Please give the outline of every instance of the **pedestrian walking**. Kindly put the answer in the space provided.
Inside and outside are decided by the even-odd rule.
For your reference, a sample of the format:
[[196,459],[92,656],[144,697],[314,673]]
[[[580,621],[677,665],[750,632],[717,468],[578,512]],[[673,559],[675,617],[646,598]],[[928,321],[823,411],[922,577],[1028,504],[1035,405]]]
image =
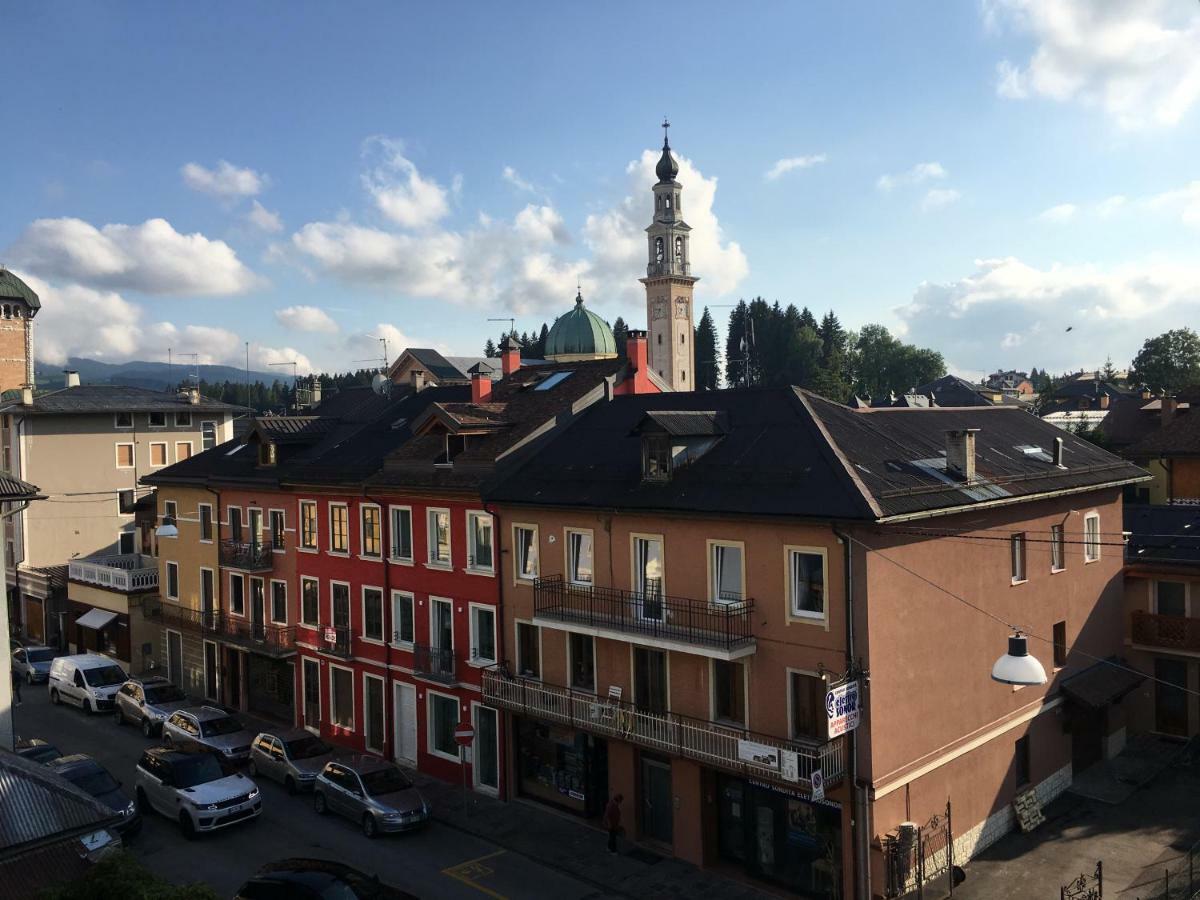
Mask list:
[[620,805],[623,800],[623,795],[619,793],[612,797],[606,807],[604,815],[604,823],[608,831],[608,849],[610,853],[617,853],[617,838],[621,829],[621,812]]
[[21,678],[15,667],[12,666],[10,660],[10,667],[13,701],[13,705],[21,705],[22,701],[21,694]]

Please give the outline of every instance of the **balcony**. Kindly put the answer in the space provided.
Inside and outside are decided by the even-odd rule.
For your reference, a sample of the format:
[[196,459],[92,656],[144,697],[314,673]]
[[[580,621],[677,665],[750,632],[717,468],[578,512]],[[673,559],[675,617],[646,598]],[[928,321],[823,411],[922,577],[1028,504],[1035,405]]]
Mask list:
[[317,649],[322,652],[348,658],[352,655],[352,632],[349,626],[338,626],[322,624],[316,627],[320,642]]
[[[483,697],[489,704],[522,714],[567,725],[606,737],[633,743],[643,748],[684,757],[712,767],[744,775],[789,784],[810,791],[813,770],[820,770],[827,786],[832,786],[844,776],[846,755],[842,736],[825,743],[791,741],[673,713],[656,713],[640,709],[633,704],[510,675],[497,667],[483,672]],[[795,753],[794,773],[788,764]]]
[[537,578],[534,587],[534,624],[553,628],[566,628],[653,646],[665,647],[727,660],[737,659],[755,653],[756,643],[753,634],[753,601],[748,599],[717,602],[667,596],[656,591],[636,592],[593,586],[582,586],[566,583],[560,575]]
[[156,558],[139,554],[123,554],[70,560],[68,575],[70,580],[93,585],[124,593],[131,593],[155,590],[159,583],[158,565]]
[[293,626],[262,623],[231,615],[219,610],[203,611],[161,602],[155,609],[147,611],[149,616],[159,619],[164,626],[191,631],[221,642],[244,647],[267,656],[286,657],[295,653],[295,631]]
[[1133,611],[1131,627],[1133,643],[1142,645],[1174,650],[1200,652],[1200,618],[1155,614],[1139,611]]
[[250,572],[271,570],[274,565],[274,544],[269,541],[259,541],[249,542],[225,540],[220,543],[220,565]]
[[454,649],[451,649],[416,644],[413,648],[414,659],[413,666],[414,672],[418,675],[448,684],[456,682]]

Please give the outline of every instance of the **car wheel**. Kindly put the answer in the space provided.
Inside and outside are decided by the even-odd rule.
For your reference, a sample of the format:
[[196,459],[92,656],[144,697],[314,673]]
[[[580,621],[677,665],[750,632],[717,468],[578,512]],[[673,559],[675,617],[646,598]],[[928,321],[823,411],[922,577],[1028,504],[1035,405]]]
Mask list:
[[298,789],[295,780],[290,775],[285,778],[284,786],[289,795],[295,795],[298,791]]
[[138,787],[135,796],[136,806],[139,811],[143,813],[148,813],[150,809],[149,803],[145,793],[142,788]]
[[252,777],[258,777],[258,770],[255,762],[252,757],[248,763],[248,774]]
[[196,832],[194,824],[190,816],[185,812],[181,812],[179,819],[182,833],[186,839],[191,840],[196,837]]
[[328,812],[325,796],[320,792],[318,791],[314,793],[314,810],[319,815],[324,815]]
[[376,837],[378,833],[378,825],[373,815],[368,813],[363,816],[362,829],[364,834],[368,839],[372,839]]
[[125,723],[123,714],[118,706],[114,711],[113,716],[114,724],[119,727],[123,726]]
[[52,704],[57,705],[61,705],[61,699],[59,694],[57,690],[50,690],[50,699]]
[[85,700],[82,705],[83,710],[90,715],[95,713],[98,711],[93,701],[89,700]]
[[153,736],[154,728],[153,723],[148,718],[144,718],[141,723],[142,734],[147,738],[151,738]]

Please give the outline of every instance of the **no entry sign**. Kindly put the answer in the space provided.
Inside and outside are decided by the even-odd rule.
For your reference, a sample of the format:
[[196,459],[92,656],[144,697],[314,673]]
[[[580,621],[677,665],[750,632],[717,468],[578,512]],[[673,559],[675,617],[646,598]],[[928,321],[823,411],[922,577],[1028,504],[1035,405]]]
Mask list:
[[474,729],[468,725],[466,726],[460,726],[455,730],[454,735],[456,741],[460,746],[468,747],[472,744],[475,734]]

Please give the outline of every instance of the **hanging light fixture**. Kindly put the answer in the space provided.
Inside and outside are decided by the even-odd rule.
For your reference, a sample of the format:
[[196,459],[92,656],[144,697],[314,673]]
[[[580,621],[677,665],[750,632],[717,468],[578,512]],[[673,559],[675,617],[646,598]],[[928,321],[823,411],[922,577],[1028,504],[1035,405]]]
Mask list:
[[1047,677],[1044,668],[1036,658],[1028,653],[1026,637],[1018,631],[1008,638],[1008,652],[997,660],[993,667],[991,675],[992,679],[999,682],[1014,685],[1038,685],[1046,683]]

